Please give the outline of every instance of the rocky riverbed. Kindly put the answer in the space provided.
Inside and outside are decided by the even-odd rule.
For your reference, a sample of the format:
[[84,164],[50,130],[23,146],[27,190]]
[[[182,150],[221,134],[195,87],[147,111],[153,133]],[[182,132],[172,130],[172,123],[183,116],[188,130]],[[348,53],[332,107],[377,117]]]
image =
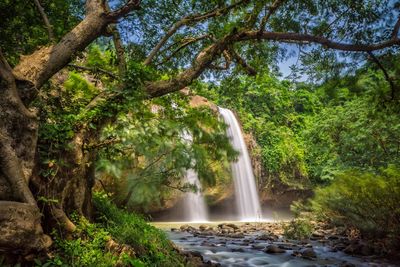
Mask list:
[[171,240],[189,257],[201,259],[205,266],[282,266],[287,267],[296,266],[339,266],[343,267],[358,266],[400,266],[398,263],[390,262],[382,258],[383,249],[382,244],[368,243],[344,232],[340,229],[330,229],[322,224],[315,224],[315,230],[308,240],[288,240],[283,235],[283,229],[284,223],[221,223],[219,224],[188,224],[172,227],[166,230]]

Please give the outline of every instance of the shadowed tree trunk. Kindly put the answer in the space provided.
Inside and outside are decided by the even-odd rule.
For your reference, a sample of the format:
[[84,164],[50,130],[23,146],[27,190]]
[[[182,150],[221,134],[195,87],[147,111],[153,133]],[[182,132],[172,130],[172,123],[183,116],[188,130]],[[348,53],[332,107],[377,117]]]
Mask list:
[[[36,197],[43,197],[46,220],[62,225],[66,231],[72,231],[75,227],[69,220],[65,213],[73,210],[85,216],[90,216],[91,210],[91,189],[93,185],[94,161],[96,155],[95,151],[86,151],[84,146],[98,137],[99,131],[89,130],[84,127],[77,132],[71,142],[71,149],[67,150],[64,156],[67,163],[58,173],[56,179],[46,180],[36,173],[40,168],[36,155],[38,132],[38,122],[37,111],[29,108],[32,101],[36,96],[41,87],[56,73],[69,63],[77,52],[81,51],[104,32],[107,26],[139,6],[139,1],[129,1],[119,9],[107,12],[101,0],[88,0],[86,4],[86,17],[57,43],[53,45],[39,49],[30,55],[21,57],[19,64],[12,69],[0,51],[0,228],[0,252],[24,254],[45,249],[51,245],[51,239],[43,233],[41,222],[43,215],[39,209],[38,204],[28,184],[31,184]],[[45,224],[50,226],[55,224]]]

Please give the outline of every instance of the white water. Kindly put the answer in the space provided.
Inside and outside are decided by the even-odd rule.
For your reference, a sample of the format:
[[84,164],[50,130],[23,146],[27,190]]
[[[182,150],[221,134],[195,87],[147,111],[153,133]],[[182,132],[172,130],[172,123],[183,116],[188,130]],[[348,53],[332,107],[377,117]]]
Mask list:
[[[202,188],[197,173],[192,169],[187,169],[186,173],[184,178],[185,182],[196,186],[197,190],[196,192],[187,192],[184,197],[183,203],[184,211],[184,220],[190,222],[205,222],[209,221],[208,210],[206,205],[205,200],[202,194]],[[182,137],[188,142],[192,142],[192,137],[189,133],[185,132]]]
[[232,162],[231,165],[232,173],[234,181],[236,202],[237,209],[240,221],[257,221],[261,220],[262,212],[259,199],[252,167],[248,152],[239,123],[231,110],[219,107],[219,111],[226,124],[228,125],[227,131],[227,135],[230,139],[233,148],[240,153],[236,162]]

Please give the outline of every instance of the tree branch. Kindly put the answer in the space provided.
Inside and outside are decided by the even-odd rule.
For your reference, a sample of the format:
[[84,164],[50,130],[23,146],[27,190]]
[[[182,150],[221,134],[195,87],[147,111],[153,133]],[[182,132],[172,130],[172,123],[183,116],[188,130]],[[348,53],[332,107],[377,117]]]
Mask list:
[[6,132],[4,128],[0,128],[0,161],[1,171],[7,179],[11,187],[13,193],[18,200],[22,202],[31,204],[37,207],[37,203],[28,187],[27,181],[24,174],[22,170],[21,162],[12,146],[12,142],[13,142]]
[[[115,24],[109,24],[109,29],[113,37],[113,42],[117,53],[117,57],[119,70],[119,74],[122,78],[125,75],[126,71],[126,65],[125,52],[123,44],[121,40],[120,32]],[[107,1],[105,3],[107,12],[110,12],[110,8]]]
[[127,15],[128,14],[133,10],[139,10],[141,1],[139,0],[129,0],[128,2],[121,7],[114,11],[107,12],[106,16],[108,20],[112,21],[116,21],[122,17]]
[[0,78],[4,80],[6,82],[7,86],[3,88],[5,92],[4,93],[3,97],[8,97],[10,102],[20,113],[21,114],[28,118],[36,118],[37,115],[36,112],[31,112],[33,111],[28,110],[22,101],[17,89],[16,84],[15,78],[12,72],[12,70],[10,66],[2,53],[1,49],[0,52]]
[[392,39],[398,39],[398,35],[400,27],[400,17],[399,17],[394,27],[392,34]]
[[229,50],[229,52],[238,64],[241,65],[248,74],[248,75],[253,76],[254,76],[258,73],[257,72],[254,68],[247,64],[247,62],[235,51],[233,47],[230,47]]
[[390,77],[387,71],[376,56],[374,55],[372,51],[369,51],[367,52],[370,57],[374,63],[378,66],[379,69],[381,69],[384,75],[386,80],[389,84],[391,88],[391,99],[393,100],[395,97],[395,92],[396,88],[394,84],[392,79]]
[[47,47],[43,47],[37,50],[31,55],[22,57],[18,65],[13,69],[13,73],[17,80],[25,81],[31,83],[34,88],[38,89],[56,73],[68,64],[77,52],[84,50],[92,41],[103,34],[107,26],[117,18],[121,17],[131,10],[138,8],[140,0],[131,0],[121,8],[111,12],[106,12],[103,0],[86,0],[86,17],[76,26],[69,32],[56,44]]
[[53,42],[55,41],[55,35],[54,37],[53,27],[50,22],[44,10],[39,1],[40,0],[34,0],[34,2],[39,11],[40,14],[42,18],[46,28],[48,32],[48,36],[50,41]]
[[98,73],[102,73],[114,79],[115,79],[119,78],[113,73],[109,71],[105,70],[101,68],[92,68],[78,65],[70,63],[68,66],[73,68],[85,71],[88,71],[95,74]]
[[14,82],[14,77],[12,73],[12,69],[3,54],[0,48],[0,78],[1,78],[7,82],[9,84]]
[[225,61],[225,65],[222,65],[224,66],[210,64],[210,69],[219,70],[228,70],[230,66],[232,60],[231,59],[231,54],[229,53],[225,50],[224,49],[223,54]]
[[309,44],[313,43],[322,45],[327,48],[345,51],[360,52],[365,52],[369,51],[380,50],[392,46],[400,46],[400,39],[390,39],[379,43],[371,44],[352,44],[337,42],[324,37],[306,34],[298,33],[271,32],[262,32],[262,33],[255,31],[244,31],[232,37],[233,42],[259,39],[263,40],[278,41],[289,43],[294,43]]
[[361,52],[365,52],[383,49],[388,47],[400,45],[400,39],[392,39],[373,44],[350,44],[333,41],[324,37],[298,33],[267,32],[251,31],[247,31],[245,30],[238,33],[232,33],[228,35],[204,49],[198,54],[191,66],[171,79],[166,81],[148,82],[145,87],[150,97],[154,97],[161,96],[168,93],[180,90],[190,84],[194,79],[198,78],[205,69],[210,67],[213,60],[215,60],[230,45],[237,42],[253,40],[262,40],[288,42],[304,44],[320,44],[327,48],[345,51]]
[[285,0],[275,0],[273,4],[270,7],[268,12],[263,18],[260,24],[260,32],[263,32],[265,29],[266,24],[270,18],[275,12],[278,8],[279,6],[283,4]]
[[145,60],[143,64],[146,65],[150,65],[155,56],[161,48],[168,40],[171,36],[175,34],[181,27],[192,23],[199,22],[207,19],[225,14],[231,10],[231,9],[235,8],[241,4],[249,2],[249,0],[241,0],[229,6],[222,8],[217,8],[202,14],[186,16],[172,25],[172,26],[164,36],[155,47],[154,47]]
[[156,64],[156,66],[161,65],[167,62],[175,55],[181,50],[186,47],[193,43],[194,43],[207,38],[211,38],[211,36],[207,34],[206,35],[202,35],[197,37],[187,38],[186,39],[187,41],[182,44],[173,52],[168,56],[161,62]]
[[154,97],[161,96],[170,92],[177,91],[185,87],[189,84],[201,74],[206,68],[210,66],[212,61],[216,58],[222,53],[224,49],[223,42],[217,42],[202,50],[198,55],[190,67],[185,70],[177,75],[173,78],[169,80],[165,80],[153,82],[148,82],[145,86],[146,90],[150,97]]

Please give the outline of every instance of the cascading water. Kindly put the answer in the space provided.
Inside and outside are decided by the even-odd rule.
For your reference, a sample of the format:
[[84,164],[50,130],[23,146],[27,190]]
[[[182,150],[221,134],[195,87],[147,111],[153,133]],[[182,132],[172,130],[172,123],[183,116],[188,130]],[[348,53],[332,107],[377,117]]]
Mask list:
[[204,222],[208,221],[208,212],[204,198],[201,192],[201,185],[199,181],[197,173],[194,170],[190,169],[186,172],[185,178],[186,182],[194,185],[198,188],[197,192],[187,192],[184,198],[184,207],[185,221],[196,222]]
[[262,213],[254,176],[250,159],[248,152],[239,123],[231,110],[219,107],[219,112],[227,125],[228,125],[227,134],[231,141],[231,143],[234,149],[240,152],[237,162],[232,162],[231,166],[235,189],[237,210],[238,210],[240,220],[245,221],[256,221],[261,220]]
[[[197,173],[192,169],[188,169],[186,172],[184,179],[185,179],[185,182],[196,186],[197,190],[196,192],[187,192],[184,197],[184,203],[183,201],[184,209],[184,217],[185,221],[196,222],[205,222],[209,221],[208,212],[204,197],[203,196],[201,191],[202,189]],[[188,142],[192,142],[192,136],[187,132],[183,132],[182,138]]]

